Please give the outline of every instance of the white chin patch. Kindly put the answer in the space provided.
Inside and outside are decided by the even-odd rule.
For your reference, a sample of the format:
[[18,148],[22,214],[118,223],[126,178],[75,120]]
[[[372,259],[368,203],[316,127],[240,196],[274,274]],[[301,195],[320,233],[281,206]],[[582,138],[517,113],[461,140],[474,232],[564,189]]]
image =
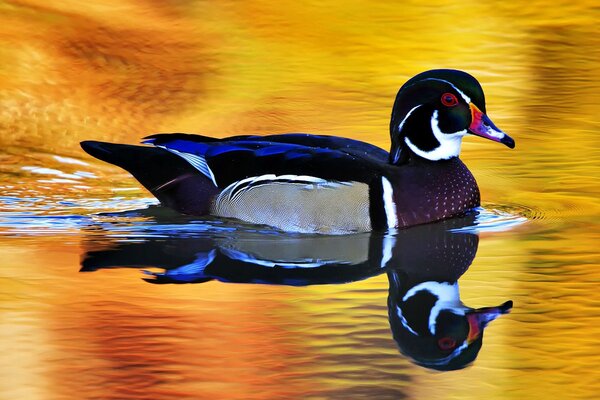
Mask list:
[[432,161],[457,157],[460,153],[463,136],[467,135],[467,130],[451,133],[445,133],[440,130],[438,123],[438,111],[435,110],[431,118],[431,129],[434,136],[440,144],[437,148],[427,151],[422,150],[412,143],[408,137],[405,138],[405,142],[410,149],[416,154],[422,157]]

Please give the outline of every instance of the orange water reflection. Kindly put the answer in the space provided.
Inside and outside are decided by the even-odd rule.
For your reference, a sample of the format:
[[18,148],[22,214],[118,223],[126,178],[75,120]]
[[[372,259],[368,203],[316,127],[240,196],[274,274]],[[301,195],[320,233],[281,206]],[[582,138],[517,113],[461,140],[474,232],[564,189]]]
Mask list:
[[[431,67],[455,67],[474,73],[484,85],[491,118],[518,141],[514,152],[472,138],[465,140],[463,158],[478,179],[486,206],[520,210],[533,222],[510,232],[483,236],[477,260],[462,282],[463,296],[476,305],[495,304],[509,297],[515,301],[514,312],[491,326],[485,350],[473,368],[443,375],[423,371],[401,359],[390,341],[382,295],[388,289],[384,276],[345,286],[325,286],[291,291],[267,287],[223,285],[157,287],[131,277],[131,271],[109,271],[91,276],[77,274],[82,238],[79,234],[0,239],[0,340],[5,350],[0,357],[0,398],[53,398],[350,398],[378,394],[377,398],[551,398],[590,399],[600,391],[596,370],[600,360],[593,340],[600,335],[597,308],[600,167],[598,107],[600,101],[600,41],[597,6],[591,1],[560,3],[504,1],[455,3],[441,0],[408,3],[388,2],[218,2],[107,1],[91,4],[72,1],[48,2],[0,1],[0,196],[42,199],[31,210],[50,214],[94,212],[56,207],[57,201],[122,196],[125,201],[147,195],[121,171],[87,158],[76,145],[83,138],[136,143],[141,136],[160,131],[188,131],[220,136],[241,133],[303,131],[350,136],[388,147],[387,125],[394,94],[406,78]],[[67,177],[24,170],[22,166],[47,167],[67,173],[92,172],[99,178]],[[370,338],[371,350],[356,345],[354,333]],[[72,157],[89,165],[58,162],[55,155]]]

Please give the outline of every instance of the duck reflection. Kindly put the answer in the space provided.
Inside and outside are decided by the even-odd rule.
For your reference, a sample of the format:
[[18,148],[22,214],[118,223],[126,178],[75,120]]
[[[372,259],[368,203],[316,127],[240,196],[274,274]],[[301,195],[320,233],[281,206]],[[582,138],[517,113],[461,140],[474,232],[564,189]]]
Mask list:
[[437,225],[424,225],[414,232],[402,231],[394,238],[399,245],[394,245],[393,266],[387,269],[389,283],[388,310],[392,332],[401,352],[420,365],[435,370],[454,370],[463,368],[475,360],[482,345],[484,327],[500,315],[508,313],[512,307],[512,301],[508,301],[499,306],[474,309],[463,304],[460,299],[458,280],[466,271],[474,260],[478,245],[478,236],[471,233],[451,232],[466,220],[454,220]]
[[475,215],[462,217],[399,231],[395,235],[371,233],[343,236],[267,235],[250,231],[234,231],[197,237],[150,238],[141,242],[121,242],[103,250],[90,249],[83,257],[81,272],[115,267],[158,268],[159,272],[146,271],[146,281],[156,284],[199,283],[214,280],[225,282],[301,286],[321,284],[339,284],[361,280],[386,273],[389,281],[388,312],[393,337],[402,353],[420,366],[438,370],[454,370],[463,368],[475,360],[482,345],[483,332],[488,323],[512,309],[512,302],[508,301],[496,307],[472,308],[461,303],[457,280],[468,270],[476,255],[479,237],[470,230],[459,229],[474,226]]

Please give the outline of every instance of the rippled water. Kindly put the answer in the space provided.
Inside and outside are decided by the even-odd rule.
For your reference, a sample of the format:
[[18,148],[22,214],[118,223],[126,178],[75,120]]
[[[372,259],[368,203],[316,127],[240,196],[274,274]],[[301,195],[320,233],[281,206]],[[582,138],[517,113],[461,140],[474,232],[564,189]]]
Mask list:
[[[0,272],[0,399],[151,399],[276,398],[593,399],[599,394],[599,304],[600,174],[600,40],[598,7],[592,2],[555,3],[510,1],[481,3],[425,2],[212,2],[108,1],[90,4],[68,1],[49,3],[30,0],[0,2]],[[512,151],[474,137],[464,140],[462,158],[474,174],[482,191],[483,209],[465,218],[382,235],[364,234],[333,238],[282,234],[263,227],[180,216],[163,209],[123,171],[90,158],[79,149],[78,141],[91,139],[133,143],[153,132],[195,132],[217,136],[248,133],[311,132],[354,137],[387,148],[390,107],[398,87],[418,71],[449,66],[472,72],[484,86],[489,114],[518,144]],[[511,311],[487,325],[477,359],[455,357],[452,366],[465,368],[444,373],[428,343],[407,343],[404,333],[412,320],[425,321],[418,307],[406,308],[402,299],[437,280],[452,289],[458,279],[460,292],[448,289],[469,309],[513,304]],[[471,310],[450,301],[467,316]]]

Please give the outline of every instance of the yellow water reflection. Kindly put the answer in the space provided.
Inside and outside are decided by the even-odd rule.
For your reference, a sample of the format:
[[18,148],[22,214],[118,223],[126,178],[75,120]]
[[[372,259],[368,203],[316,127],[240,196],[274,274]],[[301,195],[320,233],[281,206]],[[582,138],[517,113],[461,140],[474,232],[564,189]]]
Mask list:
[[[360,2],[230,1],[208,2],[139,0],[91,2],[19,0],[0,3],[0,196],[41,199],[36,213],[61,214],[53,205],[60,201],[121,196],[126,200],[148,196],[124,172],[87,158],[77,145],[80,140],[93,139],[134,143],[149,133],[182,131],[221,136],[244,133],[315,132],[358,138],[388,148],[388,118],[396,91],[407,78],[428,68],[455,67],[472,73],[483,83],[491,118],[516,139],[517,148],[511,151],[473,137],[465,140],[462,157],[478,179],[485,206],[520,211],[533,221],[513,231],[483,237],[476,261],[462,281],[463,298],[478,306],[514,299],[515,310],[490,326],[479,360],[471,369],[445,374],[426,372],[400,358],[389,337],[383,297],[388,286],[384,276],[347,286],[325,286],[293,290],[239,285],[159,286],[146,284],[129,271],[77,274],[82,235],[0,239],[0,342],[5,350],[0,356],[0,398],[55,398],[349,398],[364,396],[379,398],[549,398],[576,399],[593,398],[599,391],[597,373],[600,357],[594,341],[600,334],[598,310],[600,185],[600,50],[599,11],[595,2],[494,1]],[[365,331],[375,349],[356,348],[344,338],[358,328]],[[70,175],[83,171],[94,175],[67,176],[23,167],[46,167]],[[56,155],[90,163],[86,165],[59,162]],[[81,214],[98,210],[75,209]]]

